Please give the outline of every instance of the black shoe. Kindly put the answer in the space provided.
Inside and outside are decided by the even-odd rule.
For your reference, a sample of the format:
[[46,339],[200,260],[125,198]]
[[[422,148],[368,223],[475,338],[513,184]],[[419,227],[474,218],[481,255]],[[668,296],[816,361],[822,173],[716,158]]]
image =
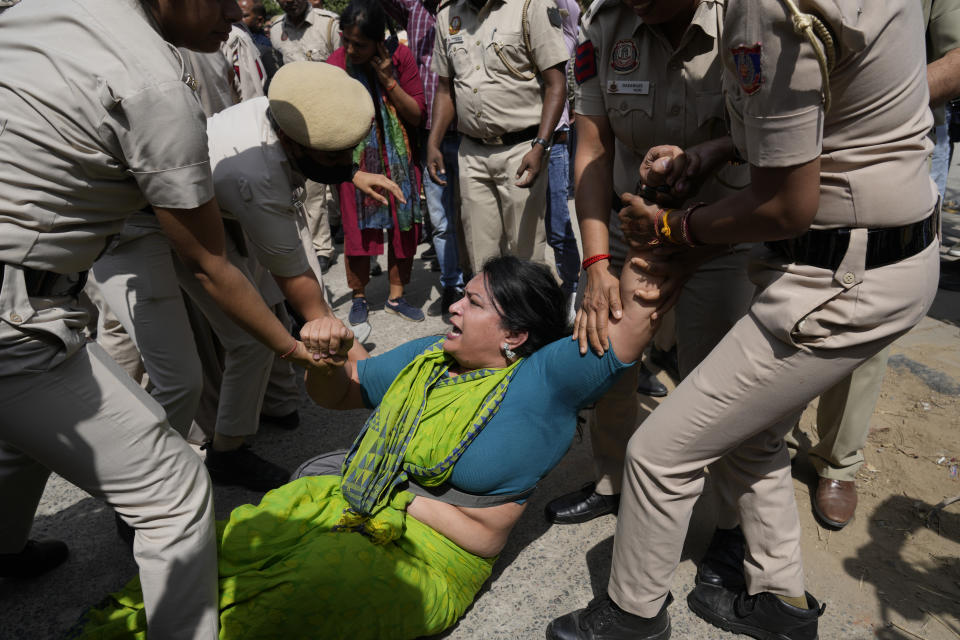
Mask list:
[[435,248],[431,245],[428,249],[423,252],[420,257],[421,260],[432,260],[437,258],[437,254]]
[[432,316],[442,316],[445,318],[449,316],[449,307],[456,302],[463,298],[464,294],[462,290],[454,286],[449,287],[444,287],[438,300],[428,306],[427,315]]
[[376,277],[382,275],[383,270],[378,262],[373,262],[370,271],[370,277]]
[[253,491],[269,491],[288,482],[290,473],[282,468],[258,456],[250,450],[250,445],[244,444],[236,450],[223,452],[214,450],[210,442],[200,447],[207,452],[205,463],[212,480],[219,484],[242,486]]
[[260,413],[260,423],[272,425],[290,431],[294,430],[300,425],[300,418],[298,410],[292,412],[281,416],[272,416]]
[[67,559],[69,552],[67,545],[61,541],[55,540],[28,540],[23,550],[17,553],[0,554],[0,578],[28,579],[39,576],[57,567]]
[[578,491],[558,497],[547,504],[545,508],[545,517],[549,522],[557,524],[569,524],[582,523],[604,515],[617,513],[619,506],[620,498],[619,494],[609,495],[603,495],[595,492],[595,483],[588,483]]
[[333,260],[326,256],[319,256],[318,254],[317,258],[322,274],[326,274],[329,270],[333,264]]
[[738,526],[732,529],[716,529],[706,552],[699,563],[695,580],[697,584],[703,583],[716,587],[722,587],[736,592],[744,590],[746,586],[743,569],[745,550],[745,541],[741,528]]
[[653,345],[650,347],[649,360],[655,365],[666,372],[675,382],[679,382],[681,378],[679,371],[677,349],[676,345],[667,351],[664,351]]
[[667,640],[671,633],[670,619],[667,608],[673,599],[669,593],[659,613],[654,618],[645,618],[628,613],[615,604],[608,596],[596,599],[586,608],[575,611],[552,621],[547,627],[546,636],[548,640]]
[[825,608],[810,593],[805,594],[809,608],[801,609],[786,603],[772,593],[764,592],[751,596],[744,591],[733,591],[701,583],[688,596],[688,607],[699,617],[713,625],[724,630],[749,636],[761,640],[818,640],[818,620]]
[[646,366],[642,361],[639,366],[637,393],[654,397],[665,397],[668,393],[667,387],[658,380],[655,375]]

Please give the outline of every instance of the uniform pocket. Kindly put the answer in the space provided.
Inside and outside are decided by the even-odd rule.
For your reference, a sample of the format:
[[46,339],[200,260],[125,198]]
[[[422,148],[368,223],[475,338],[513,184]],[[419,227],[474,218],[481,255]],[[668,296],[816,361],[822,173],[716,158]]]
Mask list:
[[466,48],[462,46],[451,47],[448,51],[448,56],[450,64],[456,75],[462,77],[469,74],[470,61],[468,52]]
[[711,138],[720,137],[726,135],[726,112],[724,104],[723,95],[721,91],[698,93],[695,98],[697,125],[698,130]]
[[497,33],[495,39],[484,50],[484,62],[487,69],[514,75],[530,76],[535,73],[522,38],[522,33]]
[[648,94],[618,94],[610,93],[609,86],[605,86],[608,118],[615,136],[622,140],[631,140],[633,148],[645,152],[650,145],[651,120],[654,118],[655,88],[651,82]]

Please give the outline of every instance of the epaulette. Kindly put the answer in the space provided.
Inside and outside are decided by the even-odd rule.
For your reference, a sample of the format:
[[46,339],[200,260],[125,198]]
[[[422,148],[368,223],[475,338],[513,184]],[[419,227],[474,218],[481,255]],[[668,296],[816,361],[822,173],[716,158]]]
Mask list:
[[339,16],[337,13],[324,9],[313,8],[313,12],[316,14],[319,14],[325,17],[334,19],[335,20],[339,20]]
[[583,21],[588,21],[595,17],[600,12],[606,9],[614,7],[618,7],[622,4],[622,0],[594,0],[588,9],[583,15]]
[[436,10],[436,14],[439,14],[441,10],[442,10],[452,5],[455,0],[444,0],[446,1],[440,3],[437,8]]

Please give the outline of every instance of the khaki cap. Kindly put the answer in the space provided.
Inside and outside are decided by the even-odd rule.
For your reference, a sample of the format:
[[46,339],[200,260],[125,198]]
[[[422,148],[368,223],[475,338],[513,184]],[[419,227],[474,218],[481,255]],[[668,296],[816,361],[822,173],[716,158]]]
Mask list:
[[270,110],[277,124],[287,136],[303,146],[320,151],[337,151],[353,148],[369,134],[374,114],[373,102],[366,88],[342,69],[326,63],[307,61],[287,63],[278,70],[271,82],[268,95]]

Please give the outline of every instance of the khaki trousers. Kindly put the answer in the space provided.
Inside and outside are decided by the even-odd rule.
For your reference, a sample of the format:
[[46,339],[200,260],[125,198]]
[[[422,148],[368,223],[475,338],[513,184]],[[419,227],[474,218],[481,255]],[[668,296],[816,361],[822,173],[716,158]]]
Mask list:
[[[758,266],[751,274],[755,282],[768,282],[755,298],[750,310],[645,422],[629,441],[608,593],[617,604],[629,612],[646,617],[656,616],[667,596],[686,536],[693,507],[702,490],[708,464],[722,503],[735,505],[747,543],[744,570],[750,594],[766,591],[796,598],[804,593],[799,520],[795,504],[789,454],[783,440],[808,402],[848,376],[853,370],[911,328],[923,317],[935,296],[939,270],[938,242],[916,256],[883,268],[864,270],[866,230],[853,236],[839,273],[850,267],[857,287],[835,285],[836,275],[811,267],[798,267],[795,273]],[[757,318],[776,318],[794,304],[814,304],[797,320],[770,327],[762,326]]]
[[339,214],[339,199],[336,185],[327,185],[307,180],[305,184],[304,206],[307,228],[312,244],[314,254],[332,259],[335,251],[330,228],[331,219],[335,217],[332,212]]
[[210,483],[202,461],[167,423],[162,407],[142,389],[96,344],[90,344],[56,367],[41,373],[28,373],[0,378],[0,514],[0,554],[23,549],[50,470],[110,505],[136,532],[134,551],[142,584],[150,638],[214,640],[218,637],[217,575],[214,516]]
[[545,259],[546,236],[544,220],[545,216],[548,178],[548,157],[544,156],[540,172],[530,188],[516,187],[516,173],[525,154],[531,150],[529,141],[510,146],[496,146],[479,144],[464,136],[458,151],[460,193],[461,197],[461,223],[470,265],[473,273],[479,273],[487,258],[504,255],[511,255],[543,263]]
[[[869,432],[869,423],[879,397],[890,351],[887,347],[867,360],[847,376],[820,396],[816,424],[818,442],[808,452],[810,460],[820,477],[842,481],[854,481],[857,473],[864,461],[863,451]],[[798,449],[797,426],[786,436],[786,443],[792,454]]]

